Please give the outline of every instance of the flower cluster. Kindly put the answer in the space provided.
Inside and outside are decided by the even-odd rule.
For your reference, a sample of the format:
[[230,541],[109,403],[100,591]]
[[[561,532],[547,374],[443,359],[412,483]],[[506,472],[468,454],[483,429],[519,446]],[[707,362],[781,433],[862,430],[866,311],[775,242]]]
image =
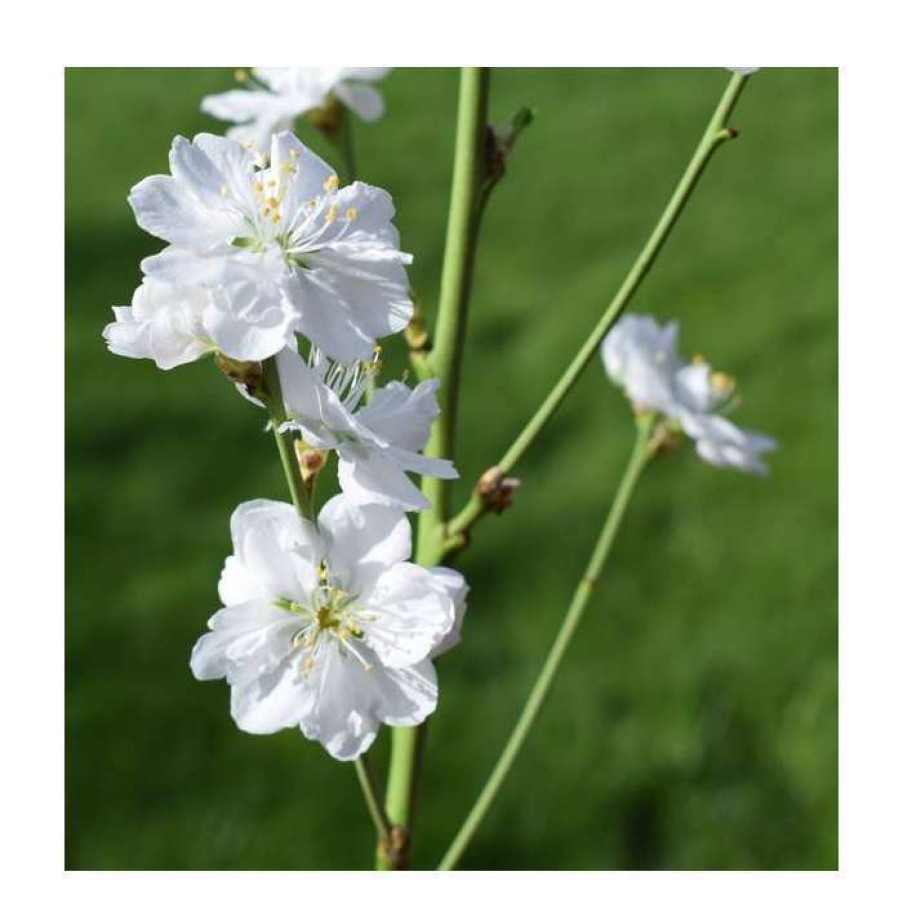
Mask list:
[[601,345],[602,360],[610,379],[623,388],[637,410],[655,412],[668,420],[672,426],[694,440],[698,455],[712,465],[765,474],[768,469],[761,459],[763,453],[773,451],[777,445],[769,436],[737,427],[722,415],[735,399],[736,381],[725,373],[713,371],[707,362],[699,356],[688,364],[677,354],[678,324],[673,321],[661,327],[652,316],[625,315],[612,329]]
[[[164,371],[215,352],[237,369],[266,364],[278,377],[282,409],[273,425],[312,450],[335,450],[342,493],[326,503],[315,522],[280,502],[257,501],[240,504],[232,518],[233,555],[228,558],[218,587],[223,606],[191,654],[191,669],[198,679],[225,678],[232,690],[232,715],[241,729],[258,734],[296,726],[340,760],[357,758],[371,745],[380,723],[409,726],[422,722],[436,707],[437,689],[432,657],[457,642],[468,588],[460,574],[445,568],[426,569],[410,563],[410,528],[405,512],[429,506],[407,473],[449,479],[458,476],[452,463],[422,454],[438,411],[436,379],[410,387],[396,380],[376,386],[381,361],[377,340],[404,330],[413,313],[405,269],[412,257],[400,250],[390,195],[361,181],[341,188],[334,170],[285,129],[297,115],[335,98],[370,120],[382,113],[381,97],[368,83],[386,72],[374,69],[255,69],[258,90],[232,92],[205,100],[205,110],[244,123],[224,138],[207,134],[173,140],[169,174],[149,176],[134,187],[129,198],[139,226],[168,245],[142,262],[143,279],[128,306],[114,307],[115,321],[103,330],[110,351],[127,357],[152,359]],[[244,388],[256,404],[272,403],[272,398]]]

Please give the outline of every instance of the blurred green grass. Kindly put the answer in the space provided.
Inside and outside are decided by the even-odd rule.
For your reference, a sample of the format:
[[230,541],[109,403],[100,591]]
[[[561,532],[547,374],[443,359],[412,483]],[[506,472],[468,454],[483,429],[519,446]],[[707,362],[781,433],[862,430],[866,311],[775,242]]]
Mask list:
[[[780,439],[771,478],[763,481],[706,467],[686,447],[645,477],[593,603],[543,716],[464,863],[469,868],[832,869],[837,863],[837,79],[835,70],[766,70],[753,78],[733,118],[743,137],[719,153],[633,309],[681,319],[685,353],[699,351],[738,377],[745,401],[737,419]],[[228,515],[242,499],[285,496],[280,469],[257,411],[244,404],[209,363],[163,372],[107,354],[99,335],[114,303],[127,303],[139,277],[138,261],[160,245],[136,227],[125,200],[132,183],[163,170],[171,137],[220,127],[197,111],[201,96],[230,86],[226,70],[75,70],[66,77],[67,469],[66,861],[69,869],[367,868],[372,838],[354,774],[292,731],[264,739],[241,734],[229,719],[226,685],[195,683],[186,666],[190,649],[216,605],[216,578],[229,546]],[[558,375],[622,277],[680,173],[728,76],[721,70],[502,70],[495,72],[491,108],[496,120],[527,103],[540,111],[519,145],[485,221],[472,308],[461,414],[458,499],[505,447]],[[420,868],[436,864],[504,741],[583,566],[631,444],[631,420],[623,399],[594,366],[524,462],[518,504],[506,517],[485,522],[460,564],[473,587],[464,643],[440,663],[441,705],[432,725],[414,858]],[[357,129],[362,177],[394,193],[404,247],[416,255],[411,277],[424,299],[435,298],[444,231],[456,91],[454,70],[396,70],[385,84],[389,113],[379,125]],[[404,363],[396,347],[387,370],[397,375]],[[382,735],[375,756],[384,762],[388,736]]]

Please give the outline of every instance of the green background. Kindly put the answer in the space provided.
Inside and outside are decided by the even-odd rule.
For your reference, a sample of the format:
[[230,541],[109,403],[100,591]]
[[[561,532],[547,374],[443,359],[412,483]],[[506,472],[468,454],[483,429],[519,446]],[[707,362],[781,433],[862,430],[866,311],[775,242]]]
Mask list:
[[[837,858],[837,71],[765,70],[752,78],[732,119],[742,138],[720,150],[659,262],[634,301],[634,310],[681,319],[684,353],[700,352],[738,378],[744,401],[736,420],[779,438],[770,479],[708,468],[686,447],[655,465],[643,481],[600,585],[545,711],[462,867],[492,869],[833,869]],[[136,227],[125,197],[138,179],[164,170],[171,136],[223,128],[197,110],[201,97],[233,85],[227,70],[68,70],[66,80],[67,466],[67,867],[71,869],[368,868],[372,835],[353,772],[292,730],[268,738],[241,734],[230,721],[225,683],[197,683],[188,670],[189,651],[217,604],[216,580],[229,546],[228,515],[243,499],[286,496],[279,464],[260,417],[206,361],[170,372],[108,354],[99,336],[113,305],[127,303],[139,277],[138,261],[161,245]],[[481,471],[503,451],[575,351],[622,278],[681,172],[727,80],[724,70],[544,70],[498,70],[493,76],[491,112],[498,120],[525,103],[538,109],[537,121],[524,134],[485,220],[474,290],[460,418],[458,502]],[[459,564],[473,587],[464,643],[440,662],[440,709],[432,722],[414,865],[432,868],[463,817],[510,729],[588,555],[632,443],[629,407],[595,363],[518,469],[524,485],[510,513],[484,521]],[[392,191],[404,247],[415,254],[411,280],[425,299],[436,298],[451,164],[457,74],[439,70],[396,70],[384,84],[389,113],[379,124],[357,128],[361,177]],[[405,365],[397,342],[388,342],[390,376]],[[386,761],[386,731],[375,746],[377,763]],[[324,146],[302,125],[300,135],[322,151]]]

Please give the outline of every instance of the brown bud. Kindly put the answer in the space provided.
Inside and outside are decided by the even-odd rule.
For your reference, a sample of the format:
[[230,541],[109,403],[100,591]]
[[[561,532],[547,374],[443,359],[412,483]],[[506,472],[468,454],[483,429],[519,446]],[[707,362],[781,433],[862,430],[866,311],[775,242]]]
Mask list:
[[476,491],[486,509],[500,513],[512,505],[514,500],[514,495],[522,483],[519,479],[505,476],[504,472],[497,466],[492,466],[478,480]]
[[295,440],[294,445],[295,454],[297,459],[303,480],[308,483],[324,467],[328,459],[328,449],[319,449],[310,446],[302,440]]
[[262,382],[262,368],[260,363],[255,361],[248,362],[238,361],[217,352],[214,356],[215,361],[220,370],[231,380],[242,385],[251,396],[257,397],[260,391]]

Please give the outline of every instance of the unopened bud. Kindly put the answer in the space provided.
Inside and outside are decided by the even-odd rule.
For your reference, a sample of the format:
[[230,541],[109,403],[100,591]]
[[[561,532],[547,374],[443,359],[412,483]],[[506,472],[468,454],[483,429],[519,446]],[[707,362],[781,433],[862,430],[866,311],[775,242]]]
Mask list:
[[312,447],[302,440],[295,440],[294,449],[303,480],[308,483],[326,464],[328,459],[328,449],[321,449]]
[[497,466],[493,466],[484,473],[478,481],[476,490],[485,507],[489,510],[500,513],[512,505],[514,501],[514,495],[521,485],[521,481],[516,478],[505,476],[504,472]]

